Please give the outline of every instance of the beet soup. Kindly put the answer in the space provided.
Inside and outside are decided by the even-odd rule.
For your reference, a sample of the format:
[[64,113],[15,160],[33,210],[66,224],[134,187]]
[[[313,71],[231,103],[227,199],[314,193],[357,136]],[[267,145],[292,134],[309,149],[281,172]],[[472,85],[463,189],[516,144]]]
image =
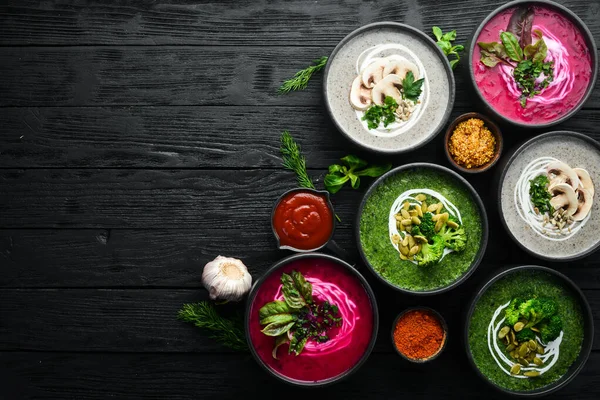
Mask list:
[[[514,74],[516,61],[500,62],[492,67],[484,65],[482,61],[482,50],[479,45],[475,45],[472,60],[473,73],[478,90],[496,112],[508,119],[523,124],[547,124],[559,119],[578,106],[587,91],[593,76],[592,59],[585,37],[577,26],[559,10],[550,6],[524,5],[533,12],[533,20],[531,28],[532,45],[542,37],[547,49],[541,61],[552,64],[552,75],[547,85],[539,85],[545,74],[540,75],[536,81],[535,96],[523,96],[523,86],[518,86]],[[477,43],[501,42],[500,33],[511,30],[507,27],[514,13],[520,11],[516,6],[503,11],[491,18],[482,29],[477,39]],[[526,97],[526,106],[522,105],[520,100]]]
[[[307,257],[294,260],[272,272],[259,287],[254,297],[250,311],[248,332],[251,343],[258,356],[275,374],[294,381],[309,383],[332,379],[353,368],[368,350],[373,337],[374,309],[367,291],[358,277],[334,260],[322,257]],[[275,300],[283,300],[281,278],[283,273],[289,274],[293,271],[300,272],[311,285],[314,303],[322,303],[326,301],[338,308],[341,319],[340,325],[330,329],[327,333],[329,339],[324,342],[309,339],[300,354],[289,353],[289,343],[281,345],[276,352],[277,360],[272,356],[275,345],[275,337],[265,335],[261,330],[259,311],[264,305]]]

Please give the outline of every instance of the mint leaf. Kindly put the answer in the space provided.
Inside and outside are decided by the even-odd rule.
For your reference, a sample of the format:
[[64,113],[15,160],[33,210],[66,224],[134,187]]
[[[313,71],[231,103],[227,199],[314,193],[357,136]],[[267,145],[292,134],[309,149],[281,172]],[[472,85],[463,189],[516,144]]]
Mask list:
[[270,317],[277,315],[283,315],[288,314],[293,311],[287,304],[285,301],[276,300],[266,304],[260,308],[259,312],[259,316],[261,325],[264,325],[263,321]]
[[260,331],[263,333],[268,336],[279,336],[288,331],[295,324],[295,320],[291,322],[287,323],[276,323],[278,322],[271,323],[266,326]]
[[301,273],[296,271],[292,271],[291,274],[295,286],[305,301],[306,304],[312,304],[313,302],[312,290],[313,290],[311,283],[307,281]]
[[297,309],[301,309],[307,305],[306,301],[299,291],[296,287],[293,279],[289,274],[283,273],[281,277],[282,289],[285,301],[290,308]]

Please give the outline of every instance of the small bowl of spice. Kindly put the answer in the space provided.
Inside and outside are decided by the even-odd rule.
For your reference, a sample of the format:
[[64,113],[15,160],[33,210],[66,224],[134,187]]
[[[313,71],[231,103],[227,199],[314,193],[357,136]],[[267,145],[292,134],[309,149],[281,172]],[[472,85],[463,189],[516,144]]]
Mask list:
[[468,173],[476,173],[485,171],[492,167],[499,159],[503,146],[503,142],[501,132],[497,125],[484,115],[474,112],[461,115],[452,122],[446,131],[445,140],[445,152],[450,163],[460,171]]
[[404,310],[397,316],[392,327],[391,338],[395,349],[400,356],[409,361],[415,363],[423,363],[431,361],[439,356],[442,352],[446,345],[448,328],[446,322],[440,314],[431,308],[425,307],[415,307]]

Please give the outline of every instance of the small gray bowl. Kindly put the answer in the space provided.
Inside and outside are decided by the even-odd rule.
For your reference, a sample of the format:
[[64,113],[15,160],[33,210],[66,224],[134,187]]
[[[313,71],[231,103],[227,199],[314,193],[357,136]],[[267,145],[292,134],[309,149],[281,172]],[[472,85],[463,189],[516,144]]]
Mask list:
[[[575,132],[565,131],[555,131],[540,135],[529,140],[514,150],[510,156],[506,156],[496,171],[501,171],[498,180],[498,208],[503,226],[515,242],[523,249],[535,257],[550,261],[572,261],[586,256],[597,250],[600,246],[600,185],[600,144],[587,136]],[[533,160],[543,156],[551,156],[565,162],[573,168],[580,167],[588,171],[596,188],[594,195],[590,218],[581,230],[565,241],[552,241],[535,233],[521,218],[518,214],[514,196],[515,187],[523,169],[527,165]]]
[[[466,47],[468,60],[468,78],[479,102],[484,106],[485,110],[490,112],[497,120],[524,128],[544,128],[556,125],[565,121],[572,117],[583,105],[590,96],[595,86],[598,73],[598,58],[596,45],[592,34],[588,28],[579,17],[567,8],[552,1],[546,0],[515,0],[502,5],[490,13],[479,25],[471,36],[469,41]],[[481,32],[490,20],[498,14],[510,8],[516,7],[525,4],[538,5],[544,7],[554,8],[561,14],[571,21],[581,32],[585,39],[591,58],[592,75],[585,93],[576,106],[557,119],[544,123],[534,124],[530,124],[513,120],[503,115],[494,108],[490,104],[480,91],[476,82],[473,67],[473,57],[478,38]]]
[[[380,22],[366,25],[352,32],[339,43],[330,55],[324,74],[323,89],[326,109],[339,131],[356,144],[364,149],[379,153],[396,154],[408,152],[424,145],[434,138],[444,127],[450,115],[455,100],[455,80],[448,59],[434,41],[423,32],[411,26],[394,22]],[[377,136],[364,127],[356,112],[349,103],[350,90],[353,80],[357,75],[356,66],[358,58],[364,51],[378,44],[410,44],[410,50],[422,64],[427,78],[423,87],[422,108],[409,129],[395,136]],[[405,56],[409,57],[410,52],[406,52]]]

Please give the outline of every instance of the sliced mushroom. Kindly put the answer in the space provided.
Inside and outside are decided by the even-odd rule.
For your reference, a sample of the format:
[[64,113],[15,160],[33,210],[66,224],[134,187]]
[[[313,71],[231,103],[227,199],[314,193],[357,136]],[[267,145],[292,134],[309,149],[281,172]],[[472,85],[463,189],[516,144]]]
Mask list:
[[401,102],[401,97],[399,89],[400,89],[402,81],[400,77],[396,75],[388,75],[375,86],[372,90],[372,102],[378,105],[383,105],[386,96],[392,97],[399,105]]
[[593,183],[589,174],[585,169],[581,168],[573,168],[573,170],[577,175],[580,181],[580,186],[578,187],[585,189],[589,191],[592,197],[593,197],[594,193],[594,187]]
[[553,196],[550,202],[556,211],[561,208],[565,210],[567,216],[571,216],[577,211],[578,205],[578,200],[577,195],[573,189],[569,184],[565,183],[559,183],[552,186],[548,189]]
[[578,189],[579,185],[579,179],[577,175],[573,169],[568,165],[560,161],[554,161],[549,164],[546,168],[550,181],[550,187],[562,183],[566,183],[570,185],[574,190]]
[[364,69],[362,73],[362,77],[363,85],[368,88],[373,88],[377,83],[383,79],[383,72],[389,62],[385,57],[376,59]]
[[388,75],[393,74],[398,75],[402,79],[404,79],[408,72],[412,71],[415,80],[419,79],[419,72],[418,68],[415,64],[410,61],[406,60],[393,60],[386,66],[383,72],[384,77]]
[[576,212],[572,215],[573,220],[577,221],[581,221],[587,216],[591,209],[593,202],[593,194],[591,194],[589,190],[585,189],[580,189],[577,191],[578,201],[578,206]]
[[366,110],[370,106],[372,102],[371,97],[371,89],[365,87],[362,81],[362,77],[359,75],[354,79],[350,93],[350,102],[353,108],[360,110]]

